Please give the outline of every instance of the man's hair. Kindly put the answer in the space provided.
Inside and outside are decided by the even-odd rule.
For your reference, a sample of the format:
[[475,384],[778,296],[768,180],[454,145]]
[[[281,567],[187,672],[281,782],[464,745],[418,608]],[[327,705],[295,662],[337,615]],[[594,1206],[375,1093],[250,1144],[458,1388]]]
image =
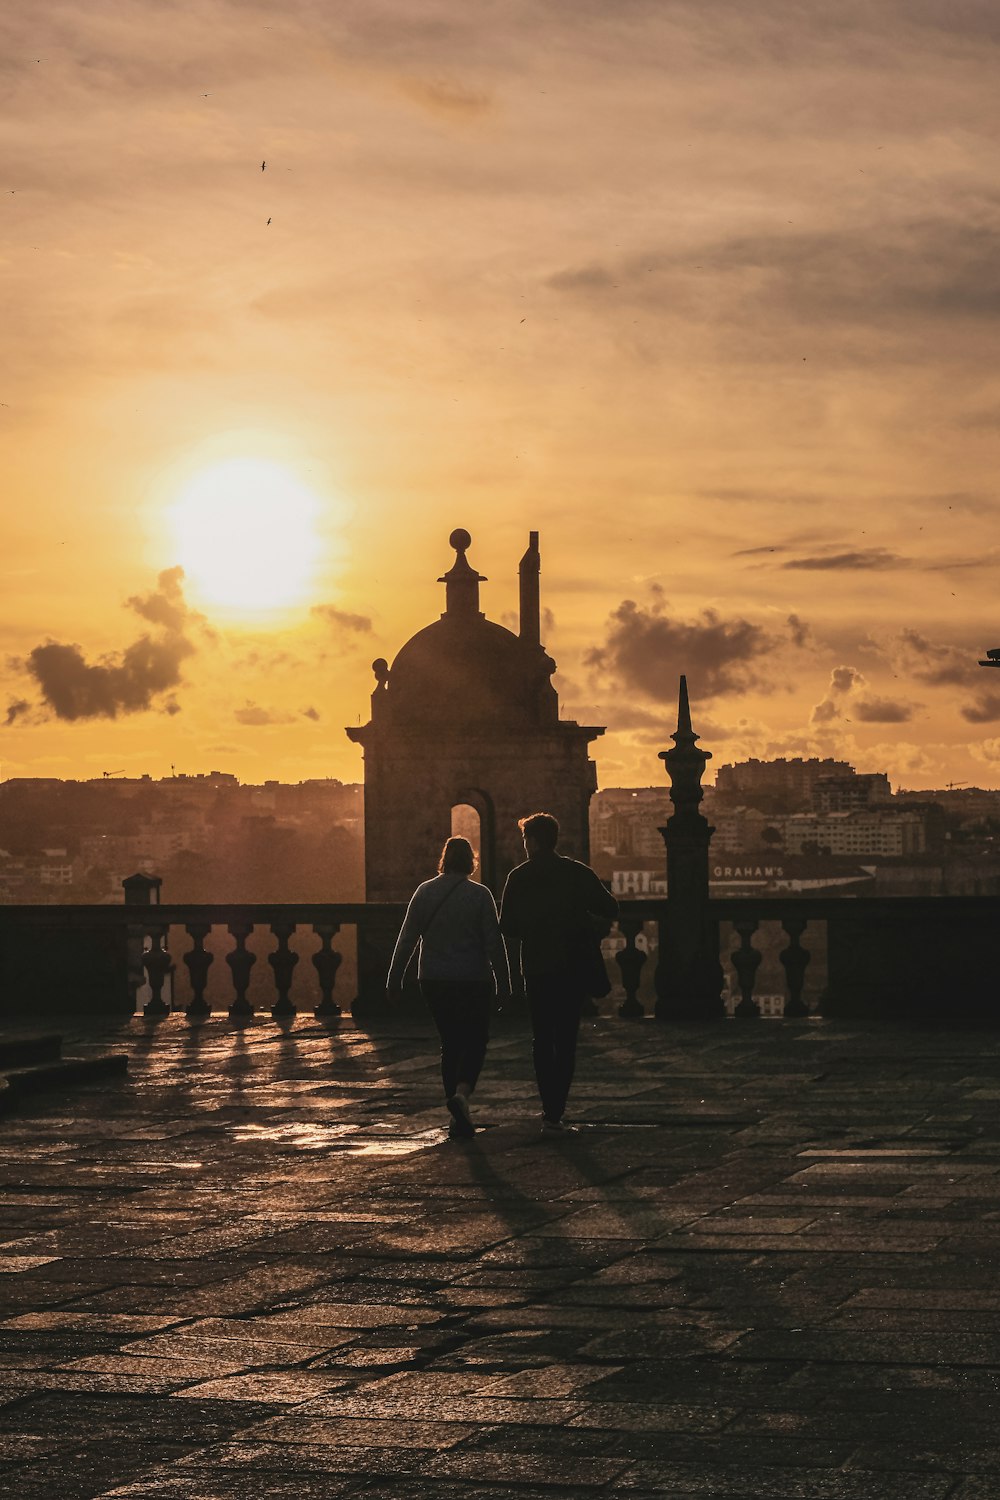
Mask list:
[[471,875],[476,867],[476,855],[469,841],[463,837],[449,837],[443,847],[438,866],[438,874],[455,873]]
[[553,815],[546,813],[537,813],[519,820],[518,826],[524,838],[534,840],[542,850],[555,850],[559,835],[559,823]]

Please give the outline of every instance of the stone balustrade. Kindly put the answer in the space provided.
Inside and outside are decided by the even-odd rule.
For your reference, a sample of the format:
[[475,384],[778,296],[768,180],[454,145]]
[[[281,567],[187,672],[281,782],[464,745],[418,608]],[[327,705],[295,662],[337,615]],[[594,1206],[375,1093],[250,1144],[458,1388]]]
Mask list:
[[[758,982],[763,937],[778,938],[778,957],[783,973],[784,1017],[801,1019],[814,1011],[841,1018],[951,1023],[993,1021],[1000,1015],[1000,985],[996,948],[1000,902],[994,897],[915,897],[784,896],[711,898],[705,903],[712,948],[730,974],[732,991],[739,997],[732,1014],[739,1020],[759,1019]],[[668,980],[672,959],[668,900],[623,900],[617,933],[624,942],[615,956],[625,994],[617,1012],[625,1019],[640,1019],[649,1012],[639,997],[649,963],[654,963],[652,1012],[661,1020],[691,1018],[673,1013]],[[818,1004],[810,1005],[804,998],[806,975],[819,957],[824,971]],[[702,1020],[724,1015],[720,989],[718,1004],[703,1011]]]
[[[261,1010],[284,1022],[306,1003],[320,1020],[333,1020],[345,1010],[362,1019],[383,1012],[385,969],[404,910],[400,904],[230,905],[0,906],[0,1018],[29,1025],[44,1012],[128,1016],[138,1008],[151,1020],[180,1008],[195,1022],[222,1008],[239,1025]],[[994,1018],[1000,1010],[995,945],[999,902],[989,897],[892,898],[790,897],[709,899],[706,920],[721,974],[728,970],[736,1020],[758,1019],[762,941],[776,949],[783,976],[785,1018],[803,1018],[814,1010],[842,1018],[952,1021]],[[676,960],[669,899],[624,901],[613,937],[622,996],[613,1005],[623,1019],[687,1020],[692,1014],[674,1009],[670,975]],[[817,1004],[804,999],[806,977],[818,957],[826,973]],[[723,1018],[722,985],[714,1002],[697,1019]],[[296,979],[300,1004],[291,998]],[[172,999],[183,988],[183,1004]]]
[[[387,959],[406,908],[399,904],[133,904],[110,906],[0,906],[0,1018],[8,1023],[35,1018],[42,1012],[127,1017],[138,1008],[151,1019],[169,1014],[176,972],[182,965],[191,997],[182,1007],[192,1021],[206,1018],[212,1009],[206,992],[224,967],[228,972],[228,1012],[234,1023],[249,1021],[256,1011],[249,992],[261,960],[270,968],[270,1014],[278,1021],[297,1014],[290,992],[303,955],[293,947],[293,940],[311,936],[311,982],[305,986],[317,1018],[334,1019],[347,1008],[359,1016],[382,1006]],[[352,991],[345,995],[337,983],[346,957],[352,976]],[[275,943],[271,952],[258,951],[268,936]]]

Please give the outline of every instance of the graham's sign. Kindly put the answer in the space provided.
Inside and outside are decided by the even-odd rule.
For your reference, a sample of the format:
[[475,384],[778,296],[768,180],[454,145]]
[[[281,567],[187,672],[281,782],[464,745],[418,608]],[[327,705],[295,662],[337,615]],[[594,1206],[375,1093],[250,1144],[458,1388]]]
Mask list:
[[756,865],[747,863],[732,865],[715,865],[712,870],[712,878],[716,880],[735,879],[761,879],[784,878],[783,865]]

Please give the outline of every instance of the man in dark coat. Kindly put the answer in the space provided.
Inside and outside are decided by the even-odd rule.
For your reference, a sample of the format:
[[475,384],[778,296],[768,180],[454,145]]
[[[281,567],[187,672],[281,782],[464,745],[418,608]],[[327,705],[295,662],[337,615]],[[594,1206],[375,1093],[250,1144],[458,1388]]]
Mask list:
[[600,991],[594,989],[594,974],[600,963],[599,936],[618,916],[618,905],[591,867],[556,853],[560,825],[551,814],[539,813],[519,821],[527,859],[509,873],[503,894],[500,917],[501,929],[510,946],[520,945],[521,966],[533,1033],[533,1060],[542,1107],[542,1130],[555,1132],[567,1129],[563,1117],[574,1070],[577,1037],[584,999]]

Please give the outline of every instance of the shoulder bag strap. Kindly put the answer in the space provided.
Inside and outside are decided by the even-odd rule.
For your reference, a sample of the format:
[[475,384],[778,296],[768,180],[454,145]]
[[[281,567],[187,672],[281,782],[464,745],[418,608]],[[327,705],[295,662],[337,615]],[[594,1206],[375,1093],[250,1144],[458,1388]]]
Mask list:
[[444,906],[457,889],[463,882],[461,877],[444,895],[439,901],[428,919],[423,925],[420,934],[421,940],[425,937],[429,929],[438,916]]

